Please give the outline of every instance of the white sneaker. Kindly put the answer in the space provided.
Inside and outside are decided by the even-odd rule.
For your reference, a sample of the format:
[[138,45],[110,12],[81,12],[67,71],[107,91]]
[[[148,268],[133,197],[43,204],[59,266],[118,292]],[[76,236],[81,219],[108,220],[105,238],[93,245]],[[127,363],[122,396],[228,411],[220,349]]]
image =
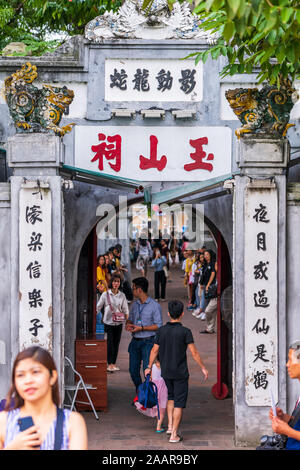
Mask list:
[[192,313],[193,316],[197,316],[199,313],[200,309],[198,308],[199,309],[195,309]]
[[200,318],[202,321],[206,320],[206,315],[204,311],[203,314],[202,312]]

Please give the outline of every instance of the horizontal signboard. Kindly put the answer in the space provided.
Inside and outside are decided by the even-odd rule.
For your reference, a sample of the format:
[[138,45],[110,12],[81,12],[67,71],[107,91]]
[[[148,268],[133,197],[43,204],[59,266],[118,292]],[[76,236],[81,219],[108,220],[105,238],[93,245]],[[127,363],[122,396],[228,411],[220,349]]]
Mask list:
[[138,102],[145,101],[157,101],[161,102],[172,101],[197,102],[202,101],[203,95],[203,69],[201,61],[196,67],[194,60],[162,59],[106,59],[105,64],[105,101],[134,101]]
[[224,127],[161,127],[105,126],[75,126],[75,166],[81,169],[144,181],[203,181],[231,173],[231,151],[232,143],[231,129]]

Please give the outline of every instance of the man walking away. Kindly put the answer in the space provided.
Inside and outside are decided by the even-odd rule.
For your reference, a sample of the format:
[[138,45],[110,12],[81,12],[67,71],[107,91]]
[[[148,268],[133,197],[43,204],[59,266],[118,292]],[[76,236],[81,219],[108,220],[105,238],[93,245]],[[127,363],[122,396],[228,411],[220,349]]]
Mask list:
[[169,442],[173,443],[177,443],[181,441],[182,437],[178,435],[178,430],[182,417],[184,407],[185,409],[188,393],[188,383],[189,375],[186,351],[188,347],[193,358],[199,365],[206,381],[208,376],[208,372],[202,361],[198,351],[195,346],[191,330],[183,326],[181,322],[184,315],[184,307],[182,302],[176,300],[168,302],[168,314],[171,320],[170,322],[160,328],[157,332],[153,347],[151,351],[148,368],[144,372],[148,376],[159,351],[161,370],[161,374],[168,388],[168,401],[167,408],[169,425],[167,433],[171,435]]

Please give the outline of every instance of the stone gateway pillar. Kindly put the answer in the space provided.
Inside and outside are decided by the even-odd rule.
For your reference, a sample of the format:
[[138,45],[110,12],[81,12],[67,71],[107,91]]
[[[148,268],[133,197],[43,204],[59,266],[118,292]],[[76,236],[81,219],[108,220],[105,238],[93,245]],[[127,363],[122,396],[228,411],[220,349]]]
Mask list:
[[279,400],[279,406],[286,409],[286,330],[286,173],[289,156],[289,144],[286,138],[276,139],[264,134],[256,135],[251,134],[240,139],[238,165],[242,174],[235,177],[233,216],[234,221],[233,234],[234,258],[233,266],[234,318],[234,341],[233,348],[235,352],[234,377],[235,439],[237,445],[258,445],[260,435],[272,433],[268,413],[273,399],[276,404]]
[[57,174],[62,155],[62,145],[60,137],[50,134],[34,133],[32,134],[17,134],[8,140],[8,162],[14,173],[11,179],[11,289],[10,293],[11,305],[11,339],[12,361],[20,350],[35,344],[39,345],[49,350],[53,355],[62,381],[64,337],[64,269],[63,252],[64,242],[64,216],[62,192],[62,178]]

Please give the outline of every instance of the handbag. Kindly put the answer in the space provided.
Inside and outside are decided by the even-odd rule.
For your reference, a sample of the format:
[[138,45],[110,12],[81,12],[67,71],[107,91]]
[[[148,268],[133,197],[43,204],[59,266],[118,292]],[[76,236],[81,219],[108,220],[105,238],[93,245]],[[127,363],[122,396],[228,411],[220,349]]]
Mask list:
[[205,289],[205,299],[212,299],[217,297],[217,286],[215,282],[208,287],[207,292]]
[[115,311],[113,307],[112,306],[110,296],[108,290],[107,293],[107,297],[108,303],[112,313],[112,318],[113,322],[118,323],[124,322],[125,320],[125,315],[124,313],[119,311]]
[[156,384],[150,380],[150,374],[146,375],[146,379],[143,383],[138,386],[137,395],[134,401],[138,401],[143,407],[143,409],[152,408],[156,406],[157,406],[158,418],[159,420],[160,418],[159,406],[158,397],[158,390]]
[[164,273],[166,277],[166,279],[169,275],[169,274],[168,270],[166,266],[164,266],[163,269]]
[[189,274],[189,278],[188,283],[190,284],[194,284],[194,275],[191,271]]
[[[286,446],[288,438],[286,435],[275,434],[271,436],[263,435],[260,439],[260,446],[257,447],[256,450],[286,450]],[[297,406],[294,410],[291,416],[291,420],[287,423],[293,428],[295,427],[300,417],[300,401]]]
[[57,407],[57,419],[55,429],[55,434],[54,449],[52,450],[61,450],[61,448],[63,441],[63,427],[64,417],[64,413],[62,409]]

